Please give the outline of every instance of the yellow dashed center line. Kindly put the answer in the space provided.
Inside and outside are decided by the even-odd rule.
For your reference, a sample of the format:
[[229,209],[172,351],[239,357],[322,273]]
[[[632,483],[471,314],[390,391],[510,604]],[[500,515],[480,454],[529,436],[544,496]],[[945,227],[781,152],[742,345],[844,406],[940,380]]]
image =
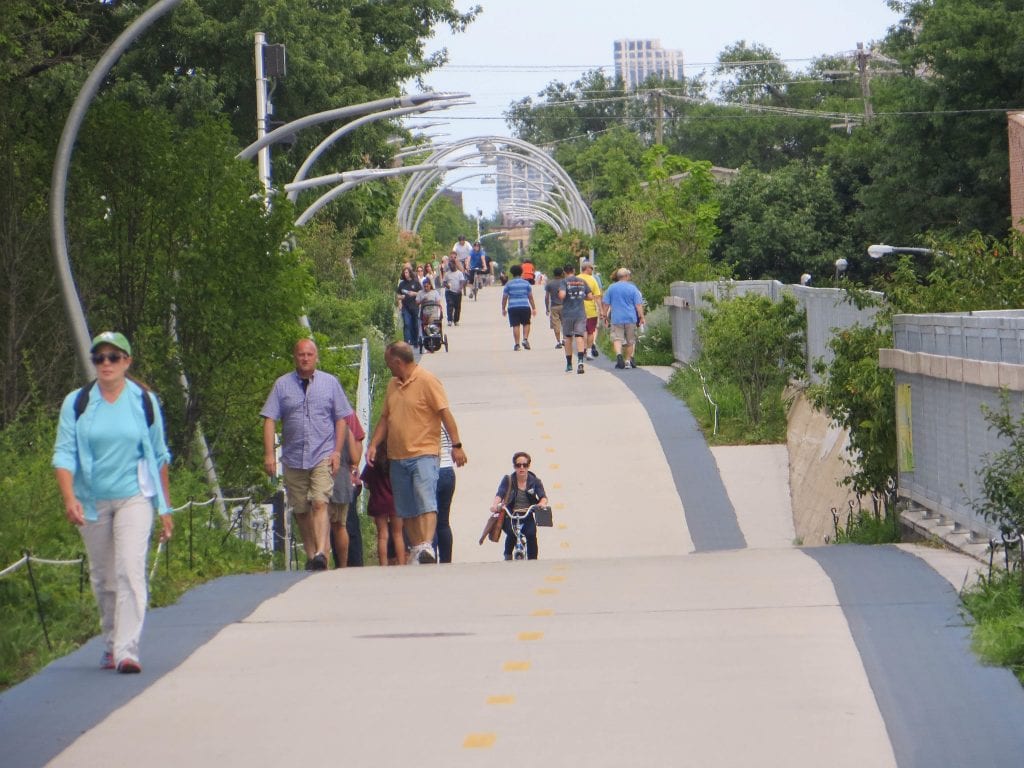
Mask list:
[[558,530],[567,530],[568,528],[567,524],[561,523],[557,525]]
[[569,549],[571,544],[567,541],[563,541],[561,542],[560,543],[560,547],[563,549]]
[[560,465],[555,463],[551,463],[553,464],[549,464],[549,469],[556,470],[560,469]]
[[493,747],[496,741],[496,735],[493,733],[476,733],[467,735],[463,743],[463,747],[469,749],[480,749]]
[[528,671],[531,667],[531,661],[506,661],[502,666],[502,670],[508,672],[513,672]]
[[559,575],[550,575],[544,578],[546,582],[556,583],[565,581],[565,576]]
[[552,609],[540,609],[534,610],[531,614],[531,616],[538,617],[545,617],[552,616],[554,613]]
[[515,703],[515,697],[511,695],[493,695],[487,697],[486,704],[491,705],[509,705]]
[[554,588],[540,588],[535,591],[539,595],[553,595],[558,593],[558,590]]
[[520,632],[517,636],[517,640],[525,642],[529,642],[541,640],[544,636],[544,632],[534,631],[529,632]]

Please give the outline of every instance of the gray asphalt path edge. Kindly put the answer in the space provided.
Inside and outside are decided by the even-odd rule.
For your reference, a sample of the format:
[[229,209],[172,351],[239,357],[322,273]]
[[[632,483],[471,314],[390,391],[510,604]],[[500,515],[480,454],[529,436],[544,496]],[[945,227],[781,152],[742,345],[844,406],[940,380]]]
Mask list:
[[629,370],[617,370],[609,359],[603,356],[588,363],[617,374],[645,409],[655,429],[685,511],[686,522],[696,553],[747,548],[747,543],[738,522],[736,512],[724,486],[714,458],[695,420],[685,404],[671,393],[660,378],[640,368]]
[[141,645],[144,673],[140,675],[122,675],[98,667],[103,648],[101,638],[96,636],[76,651],[53,662],[34,676],[0,695],[0,764],[20,768],[45,765],[74,742],[77,738],[176,668],[196,650],[228,625],[242,620],[268,599],[286,590],[308,575],[304,572],[275,572],[266,574],[226,576],[199,586],[188,592],[175,605],[148,611]]
[[1009,669],[984,666],[970,649],[970,629],[965,622],[959,595],[945,579],[920,559],[894,546],[843,545],[803,550],[821,566],[832,581],[879,706],[900,768],[933,768],[937,766],[1021,766],[1024,747],[1024,690]]

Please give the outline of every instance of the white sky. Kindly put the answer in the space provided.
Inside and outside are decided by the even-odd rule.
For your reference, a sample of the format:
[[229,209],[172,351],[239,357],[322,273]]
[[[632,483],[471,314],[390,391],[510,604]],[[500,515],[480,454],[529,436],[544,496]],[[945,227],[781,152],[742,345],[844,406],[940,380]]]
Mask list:
[[[427,133],[445,133],[437,142],[483,135],[511,135],[502,115],[512,101],[535,95],[554,79],[570,84],[588,70],[603,67],[609,76],[613,76],[612,41],[623,38],[658,38],[664,48],[683,50],[688,77],[710,68],[723,48],[742,39],[769,47],[795,71],[803,69],[811,58],[854,50],[858,42],[868,44],[881,38],[899,18],[880,0],[716,0],[707,3],[681,0],[592,0],[586,3],[569,0],[479,0],[484,10],[464,34],[453,35],[444,27],[428,45],[428,52],[447,47],[450,65],[429,75],[425,85],[434,90],[470,92],[476,104],[433,113],[406,122],[413,130],[418,122],[448,120],[447,125],[427,129]],[[463,192],[466,211],[472,215],[480,207],[487,216],[497,208],[493,186],[481,186],[479,177],[449,184]],[[464,11],[475,3],[458,0],[457,7]],[[456,179],[459,172],[453,172],[446,179]]]

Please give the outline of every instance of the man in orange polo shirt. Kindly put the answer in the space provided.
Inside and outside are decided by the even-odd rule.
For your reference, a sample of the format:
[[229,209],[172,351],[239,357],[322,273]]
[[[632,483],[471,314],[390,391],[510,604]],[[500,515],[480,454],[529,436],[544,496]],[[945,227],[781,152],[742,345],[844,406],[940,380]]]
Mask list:
[[385,349],[385,362],[394,376],[389,382],[381,415],[367,450],[367,463],[373,466],[378,448],[386,440],[396,514],[403,520],[403,530],[412,547],[408,562],[423,564],[436,563],[432,545],[437,523],[436,489],[438,476],[442,423],[452,442],[452,459],[456,466],[462,466],[468,461],[459,437],[457,424],[449,409],[446,394],[442,384],[433,374],[417,365],[410,344],[395,341]]

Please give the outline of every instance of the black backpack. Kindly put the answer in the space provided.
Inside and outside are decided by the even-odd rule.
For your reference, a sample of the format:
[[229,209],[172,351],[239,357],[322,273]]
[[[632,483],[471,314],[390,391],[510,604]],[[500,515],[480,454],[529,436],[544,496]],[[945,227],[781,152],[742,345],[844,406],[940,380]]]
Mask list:
[[[88,404],[89,398],[89,394],[96,382],[93,381],[81,388],[74,402],[74,411],[76,423],[84,412]],[[143,387],[141,398],[142,398],[142,405],[148,427],[152,427],[155,419],[153,404],[148,391]]]

